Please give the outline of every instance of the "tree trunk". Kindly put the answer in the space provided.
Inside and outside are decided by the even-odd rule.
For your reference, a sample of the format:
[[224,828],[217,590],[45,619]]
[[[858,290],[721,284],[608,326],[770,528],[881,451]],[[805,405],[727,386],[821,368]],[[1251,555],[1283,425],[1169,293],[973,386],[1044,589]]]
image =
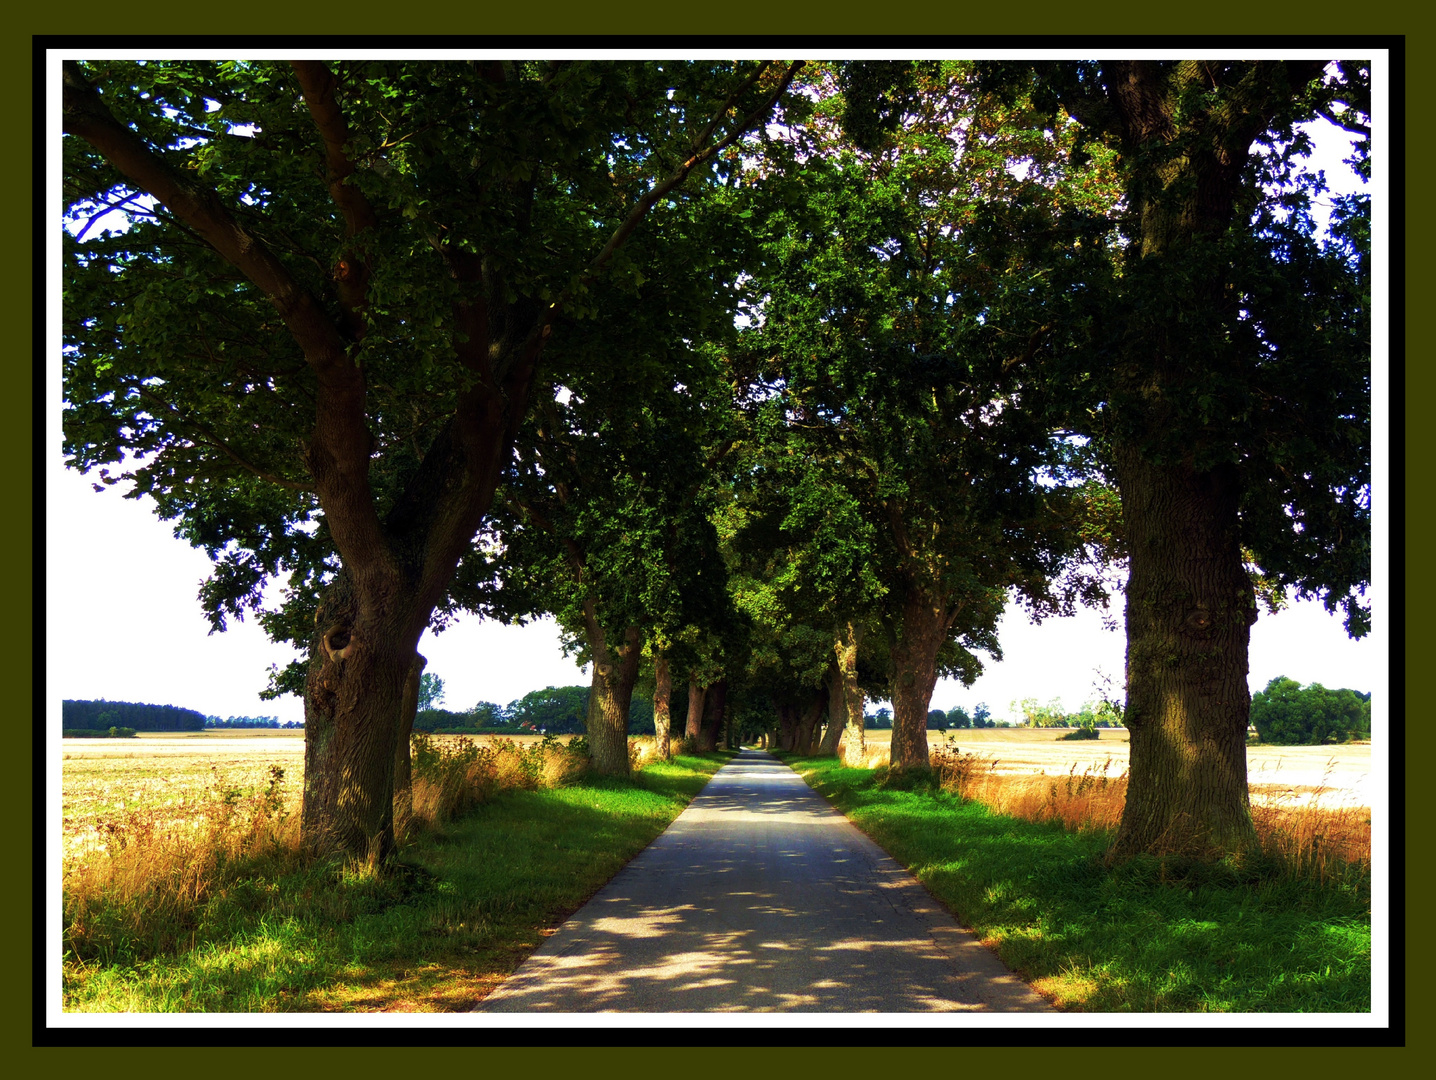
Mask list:
[[891,767],[895,770],[925,770],[930,768],[929,751],[926,731],[927,716],[936,679],[937,656],[946,636],[948,621],[944,606],[920,589],[910,588],[905,597],[899,640],[892,650],[893,686],[893,729],[891,745]]
[[426,657],[416,653],[405,681],[400,716],[400,725],[396,743],[394,782],[394,829],[397,842],[402,842],[407,835],[412,819],[412,752],[411,741],[413,725],[417,710],[421,675],[427,663]]
[[654,713],[656,744],[656,753],[660,759],[667,760],[672,756],[671,750],[670,729],[671,724],[670,711],[671,679],[668,660],[663,650],[655,650],[655,680]]
[[1246,734],[1250,705],[1247,682],[1250,627],[1256,616],[1253,587],[1243,565],[1238,538],[1238,479],[1232,465],[1201,473],[1186,464],[1154,464],[1131,446],[1117,448],[1118,477],[1130,560],[1126,600],[1127,664],[1126,724],[1131,736],[1130,777],[1126,805],[1111,856],[1119,859],[1141,852],[1201,855],[1254,851],[1257,843],[1250,812],[1246,758]]
[[842,670],[836,663],[829,669],[828,682],[828,721],[821,741],[816,751],[817,756],[836,756],[839,743],[846,725],[847,715],[845,684]]
[[843,762],[849,766],[860,766],[866,755],[864,723],[864,695],[857,682],[857,655],[863,633],[861,625],[848,622],[845,634],[835,642],[835,652],[843,684],[843,696],[846,707],[845,729],[842,736],[844,744]]
[[714,752],[717,748],[718,734],[722,729],[726,714],[726,693],[727,681],[724,677],[704,690],[705,701],[703,718],[698,739],[699,752]]
[[622,645],[610,647],[602,630],[591,618],[589,624],[590,649],[594,667],[587,717],[587,735],[594,768],[601,775],[626,776],[630,774],[628,747],[628,722],[633,689],[637,677],[642,646],[642,634],[638,627],[630,627],[624,632]]
[[[1110,858],[1171,852],[1203,856],[1253,852],[1258,845],[1250,813],[1245,744],[1250,702],[1247,682],[1250,627],[1256,616],[1253,588],[1244,566],[1239,537],[1240,476],[1224,430],[1208,432],[1190,420],[1192,383],[1205,361],[1193,342],[1219,344],[1241,301],[1227,287],[1228,262],[1211,244],[1244,212],[1239,209],[1252,142],[1293,94],[1322,73],[1321,60],[1256,64],[1222,87],[1211,85],[1209,67],[1195,60],[1168,67],[1132,60],[1114,68],[1111,99],[1121,118],[1129,204],[1140,214],[1140,260],[1132,268],[1150,281],[1163,282],[1170,301],[1142,313],[1146,324],[1128,331],[1133,340],[1117,363],[1121,402],[1114,410],[1117,435],[1112,453],[1123,513],[1130,569],[1127,591],[1127,726],[1132,737],[1127,801]],[[1187,109],[1194,89],[1227,97],[1208,111]],[[1181,143],[1178,153],[1153,152],[1158,143]]]
[[688,706],[685,730],[685,737],[695,749],[700,738],[707,688],[698,685],[695,677],[690,677],[688,695]]
[[807,756],[812,753],[817,727],[827,707],[829,692],[825,686],[814,693],[797,724],[794,743],[794,751],[800,755]]
[[778,747],[784,751],[790,751],[794,749],[797,724],[796,707],[787,703],[777,706],[778,718]]
[[305,700],[305,770],[301,833],[305,844],[315,851],[342,851],[377,866],[395,850],[394,811],[395,769],[406,685],[416,661],[417,632],[403,625],[380,605],[362,602],[349,574],[342,570],[322,598],[311,643]]

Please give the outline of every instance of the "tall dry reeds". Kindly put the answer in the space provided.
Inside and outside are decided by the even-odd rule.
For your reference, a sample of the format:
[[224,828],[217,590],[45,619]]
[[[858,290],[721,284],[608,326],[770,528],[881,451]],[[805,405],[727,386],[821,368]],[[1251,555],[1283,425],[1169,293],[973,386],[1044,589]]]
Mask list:
[[[219,769],[205,792],[176,806],[123,810],[97,819],[95,844],[66,860],[62,873],[65,948],[72,960],[110,962],[173,951],[198,939],[232,905],[253,905],[285,875],[312,869],[317,864],[301,843],[298,810],[286,792],[283,768],[271,765],[268,789],[248,796],[229,786]],[[405,831],[409,839],[504,791],[551,789],[572,783],[588,769],[589,755],[581,737],[562,745],[553,737],[526,746],[506,739],[481,744],[469,739],[441,740],[417,733],[413,741],[412,813]],[[637,739],[630,742],[630,763],[636,770],[653,758]],[[316,892],[313,903],[324,904]]]
[[144,955],[170,949],[202,929],[202,911],[238,879],[282,874],[303,865],[298,816],[291,810],[283,787],[284,771],[272,765],[267,790],[244,798],[228,786],[217,768],[211,786],[202,796],[186,800],[177,808],[133,808],[99,818],[97,845],[65,863],[61,871],[66,950],[76,958],[111,960],[120,952]]
[[[980,803],[996,812],[1036,822],[1059,821],[1070,831],[1113,831],[1119,825],[1127,793],[1127,772],[1111,776],[1112,759],[1078,773],[1075,764],[1066,775],[998,774],[994,758],[941,749],[931,756],[940,789]],[[1295,876],[1324,884],[1348,873],[1369,871],[1371,856],[1371,817],[1369,808],[1318,805],[1325,786],[1317,787],[1308,806],[1292,799],[1253,803],[1252,814],[1263,853]]]
[[1040,774],[1004,774],[996,772],[996,760],[943,748],[932,755],[933,766],[941,789],[982,804],[997,812],[1033,821],[1060,821],[1066,828],[1076,831],[1113,829],[1119,823],[1127,789],[1127,773],[1111,776],[1112,761],[1110,757],[1099,767],[1089,767],[1079,774],[1074,763],[1068,774],[1056,777]]
[[[469,807],[488,801],[504,790],[535,790],[559,788],[573,782],[588,769],[589,758],[586,741],[578,737],[565,744],[548,735],[540,742],[524,745],[508,739],[494,739],[482,744],[465,737],[442,741],[423,734],[413,735],[413,810],[410,826],[426,830],[454,817]],[[638,756],[634,742],[630,740],[630,763]]]

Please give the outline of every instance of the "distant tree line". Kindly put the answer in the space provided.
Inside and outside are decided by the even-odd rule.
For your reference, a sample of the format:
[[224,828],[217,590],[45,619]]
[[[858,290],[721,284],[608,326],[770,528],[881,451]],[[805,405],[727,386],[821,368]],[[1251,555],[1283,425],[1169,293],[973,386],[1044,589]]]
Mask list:
[[197,731],[205,728],[206,716],[194,710],[168,705],[107,701],[102,699],[97,701],[85,700],[66,700],[62,702],[62,727],[68,730],[107,730],[111,728],[129,728],[139,731]]
[[233,716],[222,718],[215,716],[206,716],[204,727],[211,729],[282,729],[303,728],[303,723],[298,721],[281,722],[277,716],[263,716],[259,717]]

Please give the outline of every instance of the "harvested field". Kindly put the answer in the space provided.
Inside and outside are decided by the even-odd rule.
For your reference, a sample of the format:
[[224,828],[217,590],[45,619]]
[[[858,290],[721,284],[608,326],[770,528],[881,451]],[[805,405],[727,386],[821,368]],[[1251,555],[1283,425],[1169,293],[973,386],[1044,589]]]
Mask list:
[[[164,829],[205,820],[200,806],[248,800],[272,789],[276,768],[283,771],[277,789],[287,810],[298,811],[303,787],[304,735],[263,729],[255,731],[194,732],[163,732],[122,739],[73,738],[62,740],[62,858],[67,860],[98,845],[105,835],[143,820],[149,829]],[[481,744],[505,741],[526,745],[542,742],[541,736],[433,736],[440,745],[467,739]],[[653,740],[637,738],[641,755],[651,753]]]
[[[1249,785],[1254,802],[1277,802],[1291,806],[1371,806],[1372,746],[1367,744],[1315,746],[1248,746],[1247,751]],[[1007,774],[1081,775],[1084,771],[1100,772],[1106,764],[1108,776],[1117,777],[1128,770],[1130,750],[1126,729],[1102,729],[1098,740],[1061,741],[1062,730],[996,728],[947,732],[947,746],[995,761],[995,773]],[[869,763],[886,763],[889,737],[886,732],[868,732]],[[929,731],[930,747],[936,751],[944,736]]]

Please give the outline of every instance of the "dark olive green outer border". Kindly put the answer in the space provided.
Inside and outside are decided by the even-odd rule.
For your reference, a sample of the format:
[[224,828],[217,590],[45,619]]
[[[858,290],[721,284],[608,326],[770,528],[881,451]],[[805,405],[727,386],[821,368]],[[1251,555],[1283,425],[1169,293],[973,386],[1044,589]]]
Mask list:
[[[65,1047],[62,1032],[45,1033],[33,1024],[44,1011],[35,969],[43,936],[32,890],[14,889],[4,895],[11,935],[3,993],[4,1047],[26,1076],[58,1069],[178,1069],[213,1077],[312,1074],[316,1067],[348,1074],[449,1067],[474,1072],[673,1072],[686,1077],[804,1073],[843,1077],[894,1071],[935,1074],[1036,1068],[1155,1069],[1242,1077],[1315,1066],[1324,1070],[1376,1069],[1402,1077],[1431,1039],[1421,1006],[1431,998],[1417,966],[1431,957],[1431,931],[1420,922],[1394,928],[1393,952],[1406,954],[1414,998],[1396,997],[1394,1008],[1417,1020],[1407,1034],[1409,1049],[1315,1047],[1320,1030],[1285,1032],[1288,1046],[1219,1026],[1173,1034],[1109,1029],[1096,1040],[1117,1050],[1032,1045],[1034,1033],[880,1031],[857,1022],[821,1032],[747,1028],[740,1018],[680,1018],[648,1032],[632,1030],[632,1049],[590,1049],[582,1029],[470,1034],[472,1048],[342,1047],[352,1039],[385,1041],[382,1029],[333,1030],[280,1050],[266,1048],[296,1041],[277,1028],[233,1029],[199,1047],[180,1045],[185,1033],[151,1029],[140,1048],[120,1029],[114,1050],[91,1036]],[[1407,66],[1420,72],[1432,38],[1415,30],[1411,6],[1383,0],[1354,7],[1322,1],[1268,7],[1230,0],[1195,5],[1073,4],[970,5],[937,0],[875,6],[870,0],[728,0],[722,4],[682,6],[561,0],[499,7],[483,0],[303,5],[291,0],[209,5],[160,0],[139,5],[75,0],[61,5],[31,5],[5,19],[5,76],[14,117],[31,108],[36,128],[44,120],[35,97],[34,35],[134,36],[135,44],[182,45],[197,35],[314,35],[340,45],[355,35],[436,35],[435,46],[477,43],[488,35],[600,35],[597,47],[659,45],[676,35],[723,36],[728,47],[748,38],[757,48],[777,35],[825,52],[857,40],[867,47],[923,47],[989,34],[988,46],[1063,47],[1062,35],[1081,35],[1092,51],[1151,43],[1151,35],[1272,35],[1261,44],[1290,42],[1294,36],[1407,35]],[[42,266],[17,251],[3,266],[9,326],[31,328],[32,366],[11,352],[12,400],[36,402],[0,429],[22,504],[43,519],[43,490],[35,485],[34,463],[43,441],[41,353],[32,280]],[[1404,428],[1399,418],[1432,400],[1433,364],[1405,368],[1403,327],[1393,327],[1393,479],[1408,516],[1393,520],[1392,588],[1416,612],[1431,586],[1423,578],[1406,585],[1406,536],[1419,552],[1431,521],[1424,473],[1405,474]],[[33,716],[44,657],[43,586],[32,594],[27,564],[43,582],[43,532],[12,528],[0,535],[13,572],[0,625],[7,682],[32,690],[18,696]],[[1430,656],[1431,630],[1398,607],[1392,627],[1394,712],[1404,719],[1405,656]],[[21,832],[27,881],[41,837],[31,771],[22,771],[4,793],[13,819],[33,825]],[[1431,271],[1425,259],[1392,268],[1395,318],[1404,318],[1403,296],[1429,304]],[[34,175],[14,166],[5,174],[5,204],[23,215],[34,202]],[[1431,235],[1430,203],[1418,199],[1395,214],[1394,233]],[[1406,175],[1428,175],[1432,146],[1418,135],[1406,143]],[[1430,868],[1400,851],[1411,896],[1429,895]],[[1433,742],[1430,726],[1414,725],[1406,736],[1406,761],[1423,761]],[[85,641],[82,612],[67,612],[76,659],[103,642]],[[20,741],[27,761],[36,751],[37,716]],[[33,142],[12,139],[10,160],[21,163]],[[1093,1037],[1074,1029],[1072,1045],[1091,1044]],[[612,1042],[611,1033],[596,1028],[592,1041]],[[44,233],[31,226],[31,251]]]

